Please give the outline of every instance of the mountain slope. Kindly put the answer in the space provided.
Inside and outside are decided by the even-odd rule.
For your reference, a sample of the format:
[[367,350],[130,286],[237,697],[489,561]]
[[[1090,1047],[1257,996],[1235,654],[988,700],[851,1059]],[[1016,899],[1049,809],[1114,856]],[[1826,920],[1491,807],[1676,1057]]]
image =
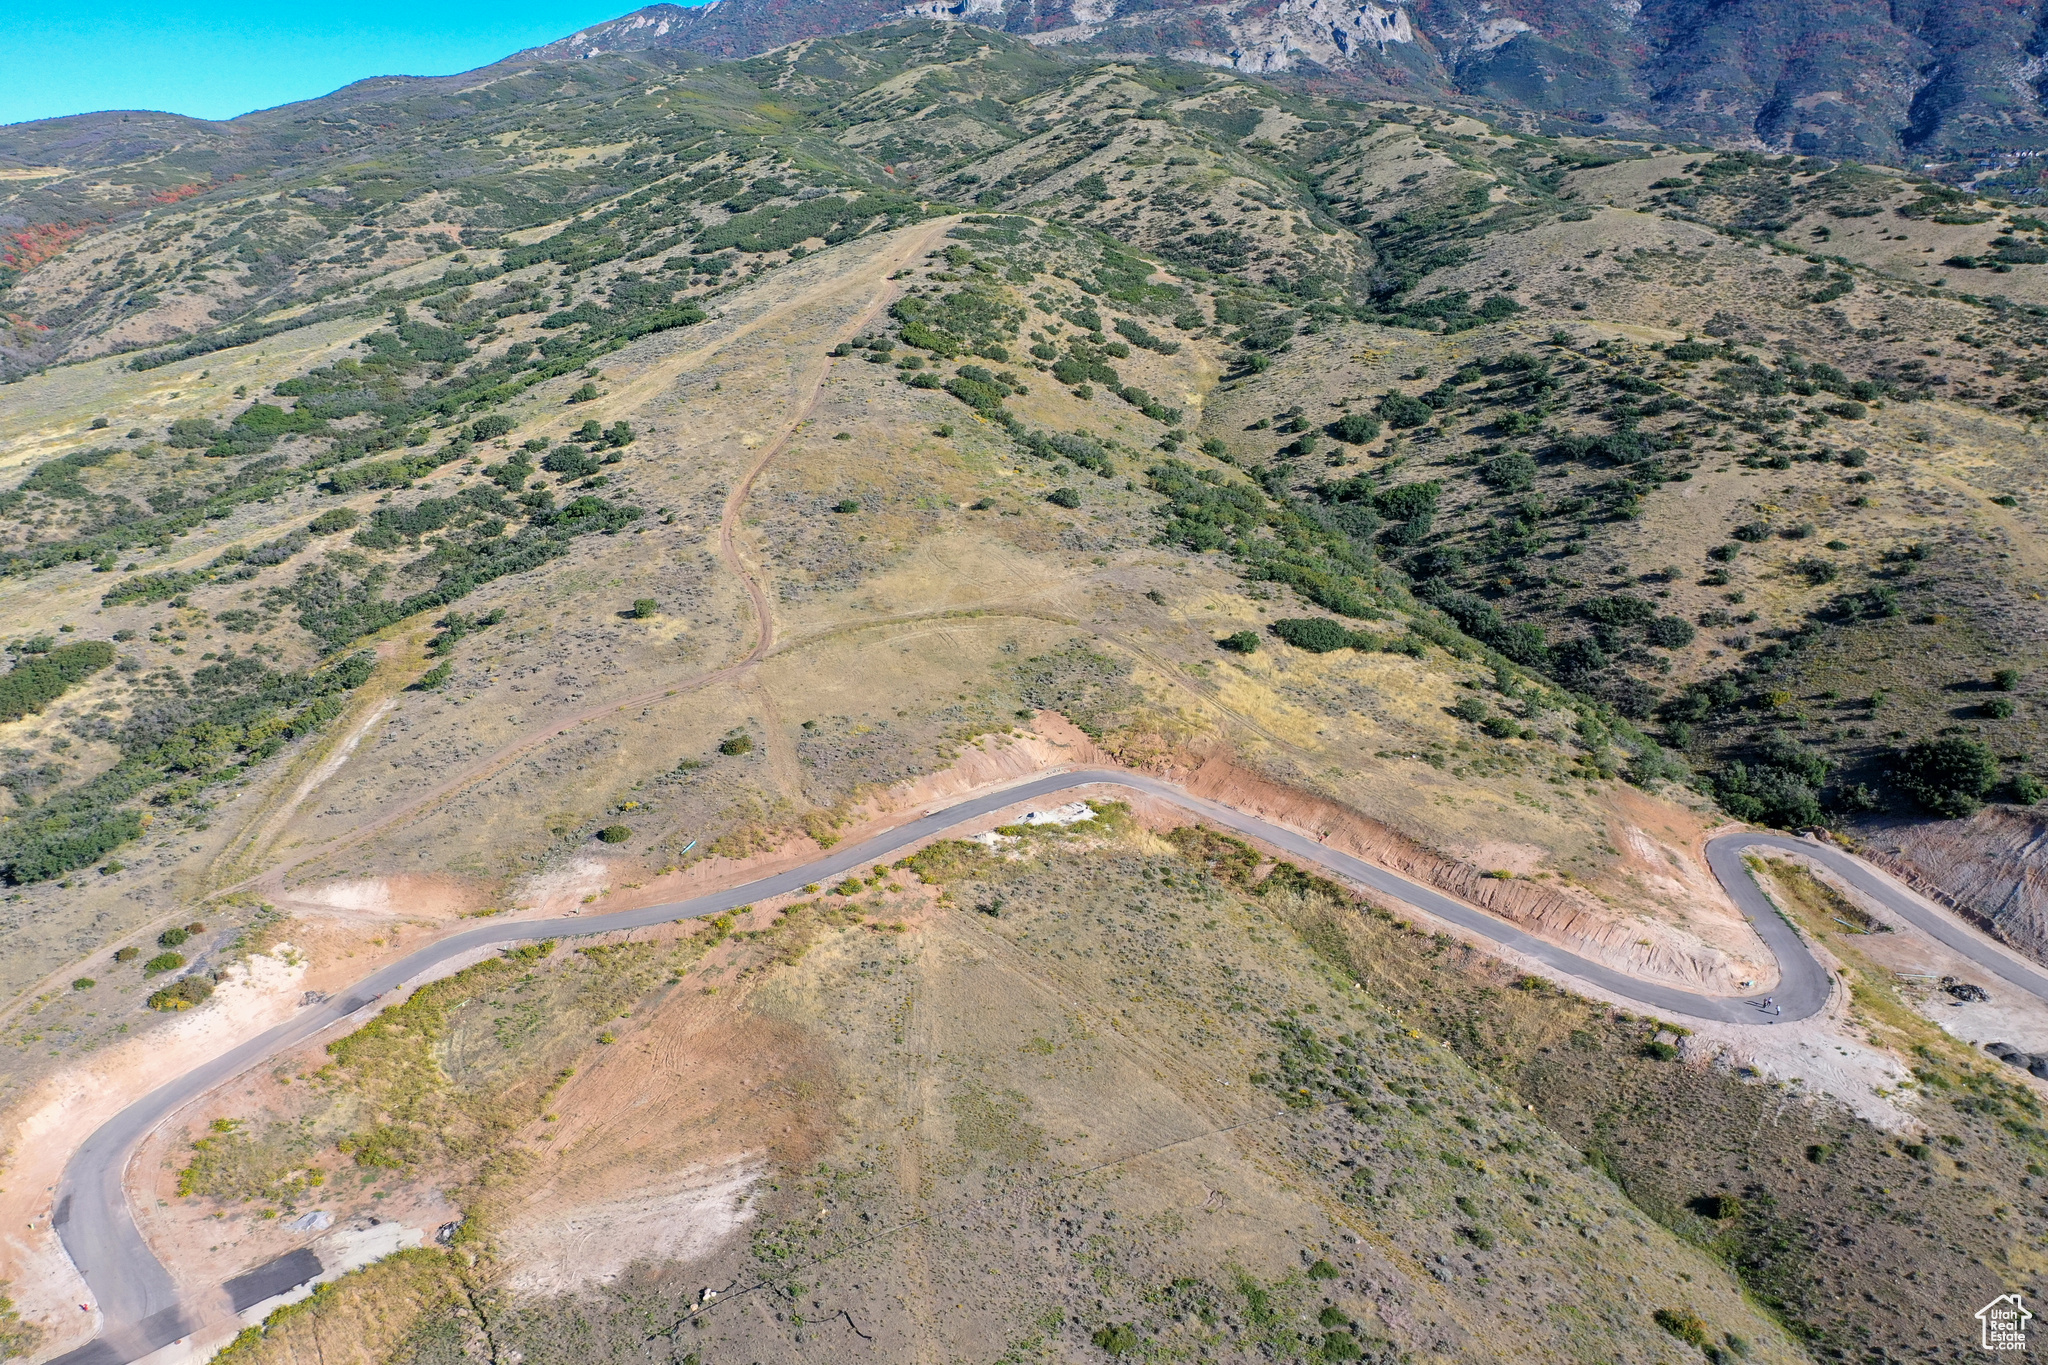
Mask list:
[[1668,135],[1875,161],[2039,151],[2048,132],[2036,72],[2019,56],[2039,45],[2037,22],[2016,9],[1992,5],[1942,5],[1909,12],[1872,2],[1820,10],[1799,0],[1757,0],[1731,7],[1670,0],[1626,7],[1595,0],[1469,6],[1452,0],[1382,5],[1370,0],[1266,0],[1218,5],[1182,0],[1119,0],[1052,4],[1014,0],[809,0],[725,0],[699,8],[657,4],[521,55],[551,60],[659,49],[687,50],[733,60],[806,38],[851,32],[909,17],[951,18],[996,27],[1048,45],[1077,44],[1088,50],[1146,53],[1376,95],[1477,99],[1502,109],[1618,128],[1656,128]]

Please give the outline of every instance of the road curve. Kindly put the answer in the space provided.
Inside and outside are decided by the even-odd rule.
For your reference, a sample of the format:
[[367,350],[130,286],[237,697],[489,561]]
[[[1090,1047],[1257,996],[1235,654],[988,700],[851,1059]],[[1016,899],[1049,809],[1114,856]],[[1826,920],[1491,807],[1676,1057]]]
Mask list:
[[1852,856],[1830,846],[1780,835],[1741,832],[1717,837],[1706,847],[1709,866],[1778,962],[1780,978],[1766,1009],[1764,997],[1711,996],[1639,979],[1576,955],[1480,910],[1286,828],[1193,795],[1168,782],[1123,771],[1091,769],[1057,773],[974,796],[792,870],[689,900],[612,913],[483,925],[438,941],[368,976],[345,993],[163,1085],[131,1104],[91,1134],[71,1157],[59,1188],[54,1221],[63,1245],[97,1298],[103,1329],[97,1340],[57,1358],[51,1365],[125,1365],[188,1334],[195,1321],[132,1219],[125,1193],[125,1170],[144,1137],[184,1106],[254,1065],[377,1005],[382,997],[460,956],[517,942],[630,930],[713,914],[791,893],[878,861],[965,822],[1009,806],[1090,786],[1115,786],[1168,800],[1203,820],[1314,864],[1353,884],[1400,900],[1453,925],[1664,1016],[1747,1025],[1775,1024],[1807,1018],[1825,1007],[1833,985],[1828,973],[1753,881],[1741,857],[1749,847],[1793,851],[1825,865],[1903,919],[2023,990],[2048,1000],[2048,974],[2021,963],[1920,901]]

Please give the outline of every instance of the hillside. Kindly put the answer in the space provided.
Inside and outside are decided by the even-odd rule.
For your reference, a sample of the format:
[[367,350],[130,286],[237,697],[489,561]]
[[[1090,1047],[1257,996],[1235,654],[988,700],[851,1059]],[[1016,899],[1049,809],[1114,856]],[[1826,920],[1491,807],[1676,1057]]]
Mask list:
[[[667,49],[529,54],[459,78],[377,81],[222,126],[149,115],[5,130],[7,211],[49,228],[6,270],[0,472],[4,981],[8,1349],[48,1358],[85,1340],[48,1200],[74,1142],[143,1091],[461,928],[673,901],[791,867],[967,792],[1065,766],[1117,763],[1312,834],[1622,973],[1724,995],[1774,988],[1770,956],[1704,864],[1708,832],[1735,823],[1828,830],[1944,894],[2019,952],[2048,953],[2030,838],[2048,782],[2040,611],[2048,225],[2007,201],[1851,161],[1564,135],[1462,112],[916,20],[715,62]],[[216,1288],[295,1250],[379,1261],[240,1337],[228,1360],[777,1359],[856,1350],[966,1358],[1495,1359],[1505,1338],[1546,1359],[1960,1358],[1968,1342],[1932,1315],[2038,1282],[2047,1008],[1998,982],[1985,1001],[1935,985],[1971,968],[1792,861],[1753,868],[1842,984],[1827,1011],[1796,1026],[1685,1028],[1467,946],[1432,922],[1109,791],[1070,826],[1017,825],[710,921],[494,955],[256,1070],[156,1130],[134,1168],[143,1233],[222,1339],[237,1327]]]

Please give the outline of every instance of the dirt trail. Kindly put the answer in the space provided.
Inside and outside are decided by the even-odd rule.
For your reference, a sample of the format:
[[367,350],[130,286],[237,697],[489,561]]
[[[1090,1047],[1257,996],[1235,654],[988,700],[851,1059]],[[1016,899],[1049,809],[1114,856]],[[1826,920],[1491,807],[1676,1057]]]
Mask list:
[[[755,615],[755,645],[742,659],[716,670],[562,717],[516,743],[490,754],[406,804],[354,830],[209,894],[209,899],[282,879],[292,868],[353,846],[416,819],[421,813],[571,730],[616,712],[735,679],[760,663],[776,645],[774,617],[760,570],[746,562],[737,537],[742,508],[763,470],[787,449],[813,413],[832,365],[828,349],[867,328],[902,292],[887,279],[909,263],[955,221],[947,217],[902,236],[896,249],[875,265],[884,278],[868,307],[831,337],[821,339],[797,382],[802,404],[783,423],[775,439],[765,444],[727,499],[720,520],[719,549],[722,560],[746,587]],[[815,302],[814,290],[767,311],[715,343],[673,357],[613,395],[615,401],[630,395],[643,402],[672,384],[677,375],[744,336]],[[827,279],[820,287],[826,293],[844,286],[844,279]],[[282,828],[276,814],[268,827]]]
[[289,798],[260,809],[215,859],[208,879],[244,882],[285,828],[292,814],[345,764],[371,730],[392,709],[418,669],[425,654],[416,633],[409,639],[388,639],[378,644],[379,664],[371,679],[353,693],[344,725],[330,729],[289,764],[272,787],[276,791],[291,783]]
[[1991,500],[1993,495],[1961,478],[1927,464],[1920,471],[1940,485],[1970,499],[1970,512],[1998,530],[2013,556],[2032,575],[2048,574],[2048,557],[2036,532],[2016,514]]
[[[662,393],[681,375],[693,369],[712,356],[751,335],[808,307],[818,291],[806,291],[766,310],[706,344],[663,358],[641,375],[575,412],[579,422],[595,411],[611,416],[634,410]],[[901,249],[883,258],[889,275],[909,265],[918,251],[927,246],[934,236],[960,221],[955,217],[937,218],[903,235]],[[866,326],[880,307],[892,302],[900,290],[890,290],[861,318],[859,326]],[[825,293],[845,282],[842,276],[822,283]],[[821,353],[816,378],[821,379],[825,367]]]

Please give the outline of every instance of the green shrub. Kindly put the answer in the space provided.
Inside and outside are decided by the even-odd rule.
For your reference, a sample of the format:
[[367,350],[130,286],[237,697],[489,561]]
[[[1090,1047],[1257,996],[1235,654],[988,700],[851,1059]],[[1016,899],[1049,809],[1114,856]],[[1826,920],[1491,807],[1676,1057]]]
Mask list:
[[1476,724],[1486,719],[1489,713],[1486,703],[1476,696],[1468,695],[1459,699],[1450,709],[1451,714],[1463,721]]
[[2017,690],[2022,680],[2021,671],[2015,668],[2003,668],[1994,672],[1991,680],[1998,691],[2009,692]]
[[985,379],[968,372],[972,370],[987,373],[982,367],[963,366],[961,372],[942,386],[962,402],[979,412],[998,417],[1003,411],[1002,402],[1011,392],[1008,386],[994,382],[992,377]]
[[1327,1362],[1357,1361],[1365,1358],[1363,1349],[1348,1331],[1331,1331],[1324,1336],[1320,1350],[1320,1358]]
[[1953,736],[1934,740],[1918,741],[1901,751],[1891,775],[1892,783],[1929,813],[1948,818],[1960,818],[1976,811],[1999,778],[1997,760],[1990,750],[1976,740]]
[[595,474],[602,466],[597,458],[576,446],[565,444],[554,449],[541,460],[541,469],[559,475],[564,481]]
[[1108,1324],[1096,1330],[1091,1337],[1093,1344],[1111,1356],[1119,1357],[1139,1351],[1142,1345],[1142,1340],[1133,1327],[1127,1324]]
[[202,418],[182,418],[171,422],[165,443],[176,449],[200,449],[211,445],[221,432],[210,420]]
[[1985,702],[1982,707],[1982,713],[1991,719],[2009,719],[2015,712],[2015,703],[2008,698],[2000,697]]
[[115,848],[141,836],[144,829],[140,812],[122,809],[108,810],[97,798],[99,790],[120,790],[126,778],[123,765],[85,784],[83,788],[62,793],[36,808],[36,819],[20,818],[0,836],[0,860],[4,860],[8,879],[17,884],[47,880],[92,863]]
[[1394,544],[1410,545],[1418,543],[1431,531],[1442,487],[1438,481],[1431,480],[1399,485],[1376,492],[1372,498],[1374,510],[1388,522],[1396,523],[1385,535]]
[[143,968],[145,975],[156,975],[181,968],[186,964],[186,959],[176,952],[166,951],[144,963]]
[[1377,438],[1382,431],[1382,423],[1379,417],[1366,413],[1348,413],[1325,427],[1329,434],[1334,438],[1349,444],[1365,444]]
[[1508,452],[1490,458],[1481,465],[1479,472],[1482,480],[1498,492],[1519,492],[1528,490],[1534,483],[1537,467],[1533,458],[1522,452]]
[[861,509],[861,503],[856,499],[849,498],[840,500],[832,509],[835,513],[844,514],[858,513]]
[[1690,1206],[1699,1215],[1712,1221],[1723,1222],[1733,1219],[1741,1213],[1741,1200],[1733,1194],[1723,1193],[1703,1196],[1691,1201]]
[[1178,354],[1181,348],[1180,343],[1165,340],[1151,333],[1141,325],[1130,319],[1118,319],[1114,325],[1114,330],[1132,344],[1168,356]]
[[119,963],[123,963],[134,960],[140,955],[140,948],[131,945],[117,949],[113,955],[113,960]]
[[84,991],[92,988],[97,984],[95,979],[90,977],[75,978],[70,987],[75,991]]
[[737,756],[750,753],[755,745],[749,734],[741,734],[725,738],[718,747],[720,753],[729,756]]
[[1832,416],[1846,420],[1862,420],[1868,416],[1868,410],[1864,403],[1848,400],[1825,404],[1823,410]]
[[1250,654],[1257,651],[1259,640],[1257,634],[1250,630],[1240,630],[1218,641],[1219,647],[1229,651],[1241,654]]
[[627,826],[613,824],[599,830],[596,837],[601,841],[610,844],[624,843],[630,839],[632,832]]
[[1642,1050],[1643,1056],[1660,1061],[1675,1061],[1681,1056],[1680,1049],[1672,1044],[1654,1040],[1644,1044]]
[[2010,785],[2015,803],[2026,805],[2036,804],[2048,795],[2048,786],[2030,774],[2020,773],[2013,778]]
[[1648,623],[1655,617],[1655,605],[1647,600],[1626,593],[1590,599],[1581,605],[1582,612],[1592,620],[1614,627],[1624,627]]
[[81,641],[23,659],[4,675],[0,675],[0,722],[12,721],[40,710],[82,680],[114,662],[114,652],[111,644],[101,641]]
[[1376,405],[1376,412],[1396,429],[1419,427],[1430,421],[1435,416],[1435,409],[1421,400],[1404,394],[1396,390],[1389,390]]
[[594,384],[585,383],[573,392],[566,401],[571,404],[592,401],[599,397],[599,393]]
[[1329,618],[1287,618],[1270,623],[1269,631],[1288,644],[1312,653],[1326,653],[1356,645],[1356,638],[1352,632]]
[[158,940],[159,946],[166,948],[176,948],[186,942],[190,935],[183,927],[175,927],[165,931],[159,935]]
[[646,619],[654,617],[660,608],[656,599],[648,598],[634,599],[631,609],[631,616],[636,619]]
[[902,324],[900,335],[905,344],[931,352],[945,358],[952,358],[960,354],[963,347],[960,341],[913,319]]
[[1695,1313],[1688,1309],[1660,1308],[1654,1312],[1653,1319],[1659,1327],[1678,1339],[1694,1347],[1705,1348],[1710,1342],[1710,1331],[1706,1323]]
[[1322,1281],[1333,1280],[1339,1278],[1340,1273],[1336,1267],[1326,1259],[1318,1259],[1310,1265],[1307,1271],[1308,1279]]
[[153,993],[146,1000],[149,1008],[163,1012],[178,1012],[202,1003],[214,992],[214,983],[207,977],[195,974],[184,978],[163,989]]
[[329,535],[352,529],[361,521],[358,511],[348,507],[337,507],[325,511],[308,523],[307,530],[314,535]]
[[1650,644],[1667,649],[1680,649],[1692,643],[1697,633],[1694,626],[1681,618],[1670,616],[1652,618],[1645,626],[1645,636]]
[[794,247],[811,238],[822,237],[829,246],[853,237],[872,220],[886,215],[885,228],[916,220],[923,212],[918,202],[886,192],[853,196],[827,195],[795,204],[754,207],[761,200],[734,200],[749,211],[738,212],[724,223],[705,230],[699,237],[698,250],[706,254],[732,247],[746,253],[762,254]]
[[1075,488],[1063,486],[1048,493],[1046,499],[1049,503],[1063,508],[1072,509],[1078,508],[1081,504],[1080,496]]
[[1306,457],[1314,455],[1319,446],[1319,438],[1315,432],[1304,432],[1293,442],[1278,453],[1281,457]]

